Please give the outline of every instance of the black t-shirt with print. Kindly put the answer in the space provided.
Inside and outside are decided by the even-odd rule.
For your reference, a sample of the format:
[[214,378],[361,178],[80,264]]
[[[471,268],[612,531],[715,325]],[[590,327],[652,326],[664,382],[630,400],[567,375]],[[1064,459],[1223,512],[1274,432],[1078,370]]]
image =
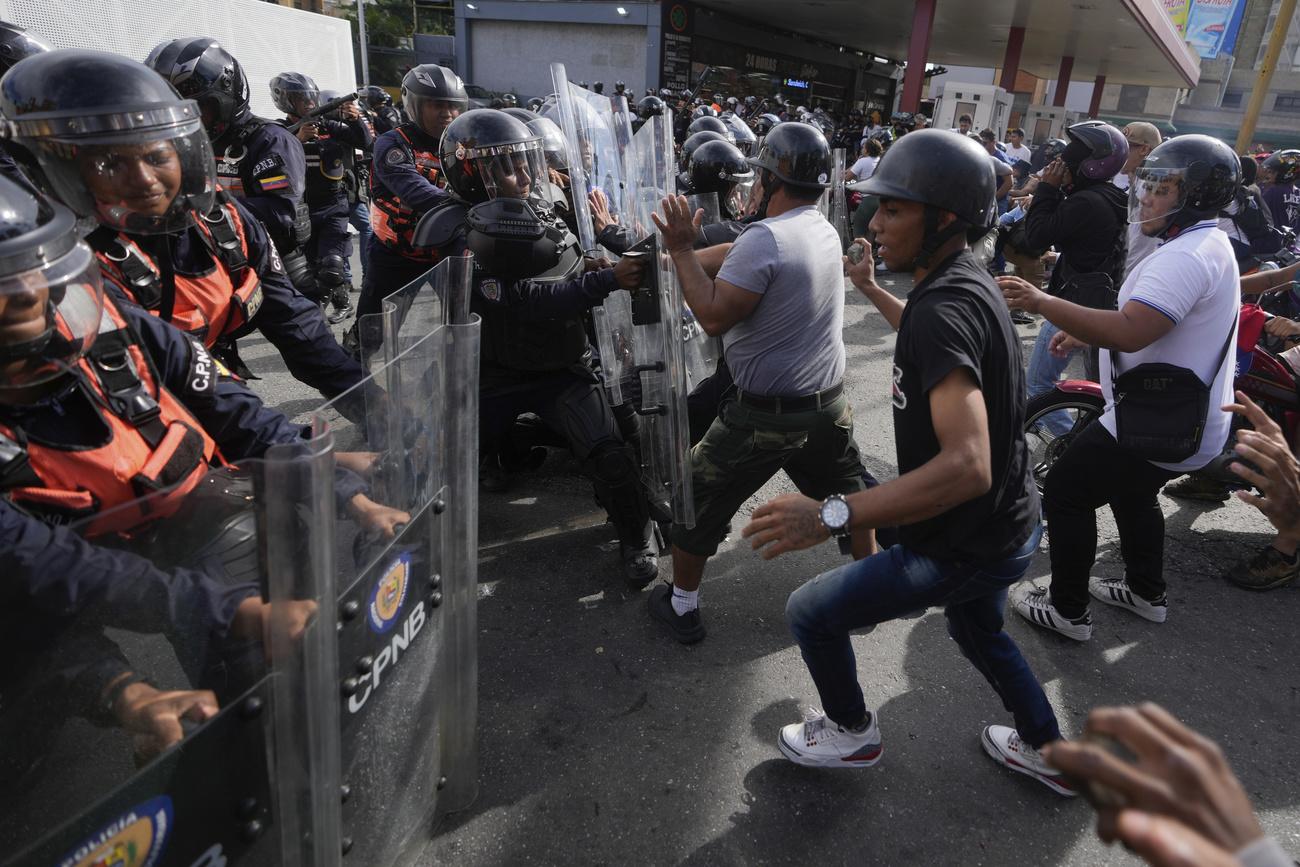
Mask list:
[[1023,431],[1026,406],[1025,378],[1020,343],[997,285],[967,249],[944,261],[913,289],[904,308],[896,344],[892,394],[896,446],[900,475],[920,467],[938,454],[939,444],[934,430],[928,395],[953,369],[968,368],[982,392],[988,416],[993,483],[987,493],[928,520],[900,528],[901,543],[916,552],[940,560],[994,562],[1010,555],[1026,541],[1039,519],[1039,503]]

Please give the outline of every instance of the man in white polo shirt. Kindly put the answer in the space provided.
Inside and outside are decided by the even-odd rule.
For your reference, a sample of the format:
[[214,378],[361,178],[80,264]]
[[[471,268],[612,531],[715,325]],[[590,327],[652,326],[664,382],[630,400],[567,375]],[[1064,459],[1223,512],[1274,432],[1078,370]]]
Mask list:
[[[1156,495],[1167,480],[1202,467],[1221,452],[1229,434],[1230,416],[1220,408],[1232,402],[1236,331],[1240,304],[1239,275],[1231,244],[1217,225],[1218,212],[1231,200],[1241,179],[1240,163],[1227,144],[1206,136],[1180,136],[1155,148],[1136,172],[1130,190],[1129,221],[1163,243],[1124,279],[1115,311],[1084,309],[1011,277],[1000,280],[1007,302],[1044,316],[1062,331],[1052,341],[1053,352],[1091,344],[1101,349],[1101,379],[1107,407],[1099,422],[1078,431],[1046,477],[1043,505],[1051,541],[1051,589],[1035,588],[1013,599],[1014,610],[1035,625],[1083,642],[1092,636],[1089,596],[1159,624],[1167,615],[1163,562],[1164,520]],[[1191,370],[1209,388],[1206,417],[1200,422],[1199,449],[1182,461],[1155,462],[1117,442],[1113,377],[1150,362]],[[1124,577],[1089,577],[1096,555],[1096,510],[1107,503],[1115,516],[1125,568]],[[1195,427],[1182,431],[1141,431],[1145,434],[1195,435]]]
[[1018,161],[1032,162],[1033,151],[1024,144],[1025,131],[1021,128],[1017,127],[1007,130],[1008,140],[1005,153],[1009,164],[1014,165]]

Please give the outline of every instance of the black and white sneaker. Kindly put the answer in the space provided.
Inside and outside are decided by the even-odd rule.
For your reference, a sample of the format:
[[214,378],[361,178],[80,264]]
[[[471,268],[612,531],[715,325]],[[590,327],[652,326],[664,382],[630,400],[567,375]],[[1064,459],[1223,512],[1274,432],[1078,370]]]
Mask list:
[[1094,577],[1089,579],[1089,591],[1092,596],[1103,603],[1128,610],[1152,622],[1163,623],[1167,617],[1167,596],[1163,593],[1158,600],[1149,601],[1132,592],[1125,578],[1100,578]]
[[651,590],[647,598],[647,604],[651,617],[665,626],[674,639],[683,644],[694,644],[704,639],[706,632],[698,607],[682,615],[677,614],[672,605],[672,584],[660,583]]
[[1092,634],[1092,624],[1090,613],[1086,612],[1082,617],[1074,619],[1066,618],[1056,610],[1050,599],[1046,588],[1032,587],[1026,591],[1011,596],[1012,608],[1021,616],[1036,626],[1053,631],[1077,641],[1088,641]]

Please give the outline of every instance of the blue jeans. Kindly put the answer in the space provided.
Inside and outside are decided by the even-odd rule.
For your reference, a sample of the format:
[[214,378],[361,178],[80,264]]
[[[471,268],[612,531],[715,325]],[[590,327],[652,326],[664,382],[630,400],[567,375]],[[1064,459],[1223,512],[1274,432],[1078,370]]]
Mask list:
[[[368,202],[358,201],[349,213],[348,220],[351,226],[357,229],[359,236],[359,255],[362,263],[363,281],[369,265],[369,241],[372,234]],[[349,279],[351,278],[349,261],[348,265]]]
[[1002,629],[1008,588],[1024,577],[1041,537],[1042,529],[1037,523],[1030,537],[1013,555],[994,563],[976,564],[937,561],[897,545],[874,556],[823,573],[791,594],[785,615],[816,686],[827,717],[846,727],[860,722],[867,712],[849,634],[852,630],[888,621],[918,610],[943,605],[950,635],[966,658],[984,675],[1014,718],[1018,734],[1034,748],[1061,737],[1057,721],[1044,692],[1013,639]]
[[[1049,351],[1050,339],[1061,330],[1044,319],[1032,351],[1027,370],[1027,381],[1028,397],[1032,398],[1053,389],[1072,359],[1075,352],[1064,358],[1058,358]],[[1069,431],[1072,426],[1072,419],[1065,410],[1049,414],[1040,420],[1039,424],[1055,436],[1059,436]]]

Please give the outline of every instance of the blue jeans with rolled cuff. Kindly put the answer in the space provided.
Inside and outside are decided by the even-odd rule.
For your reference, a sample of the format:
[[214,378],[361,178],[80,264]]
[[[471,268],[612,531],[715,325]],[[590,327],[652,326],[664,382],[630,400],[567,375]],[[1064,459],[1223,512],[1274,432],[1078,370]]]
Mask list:
[[1017,731],[1034,748],[1061,737],[1057,720],[1042,688],[1013,639],[1003,629],[1008,588],[1024,577],[1042,536],[1041,526],[1036,522],[1030,536],[1011,556],[991,564],[938,561],[897,545],[864,560],[853,562],[819,575],[790,595],[785,614],[820,696],[825,715],[842,726],[851,726],[864,719],[866,708],[850,638],[851,632],[938,605],[944,608],[949,633],[967,659],[984,675],[1014,718]]

